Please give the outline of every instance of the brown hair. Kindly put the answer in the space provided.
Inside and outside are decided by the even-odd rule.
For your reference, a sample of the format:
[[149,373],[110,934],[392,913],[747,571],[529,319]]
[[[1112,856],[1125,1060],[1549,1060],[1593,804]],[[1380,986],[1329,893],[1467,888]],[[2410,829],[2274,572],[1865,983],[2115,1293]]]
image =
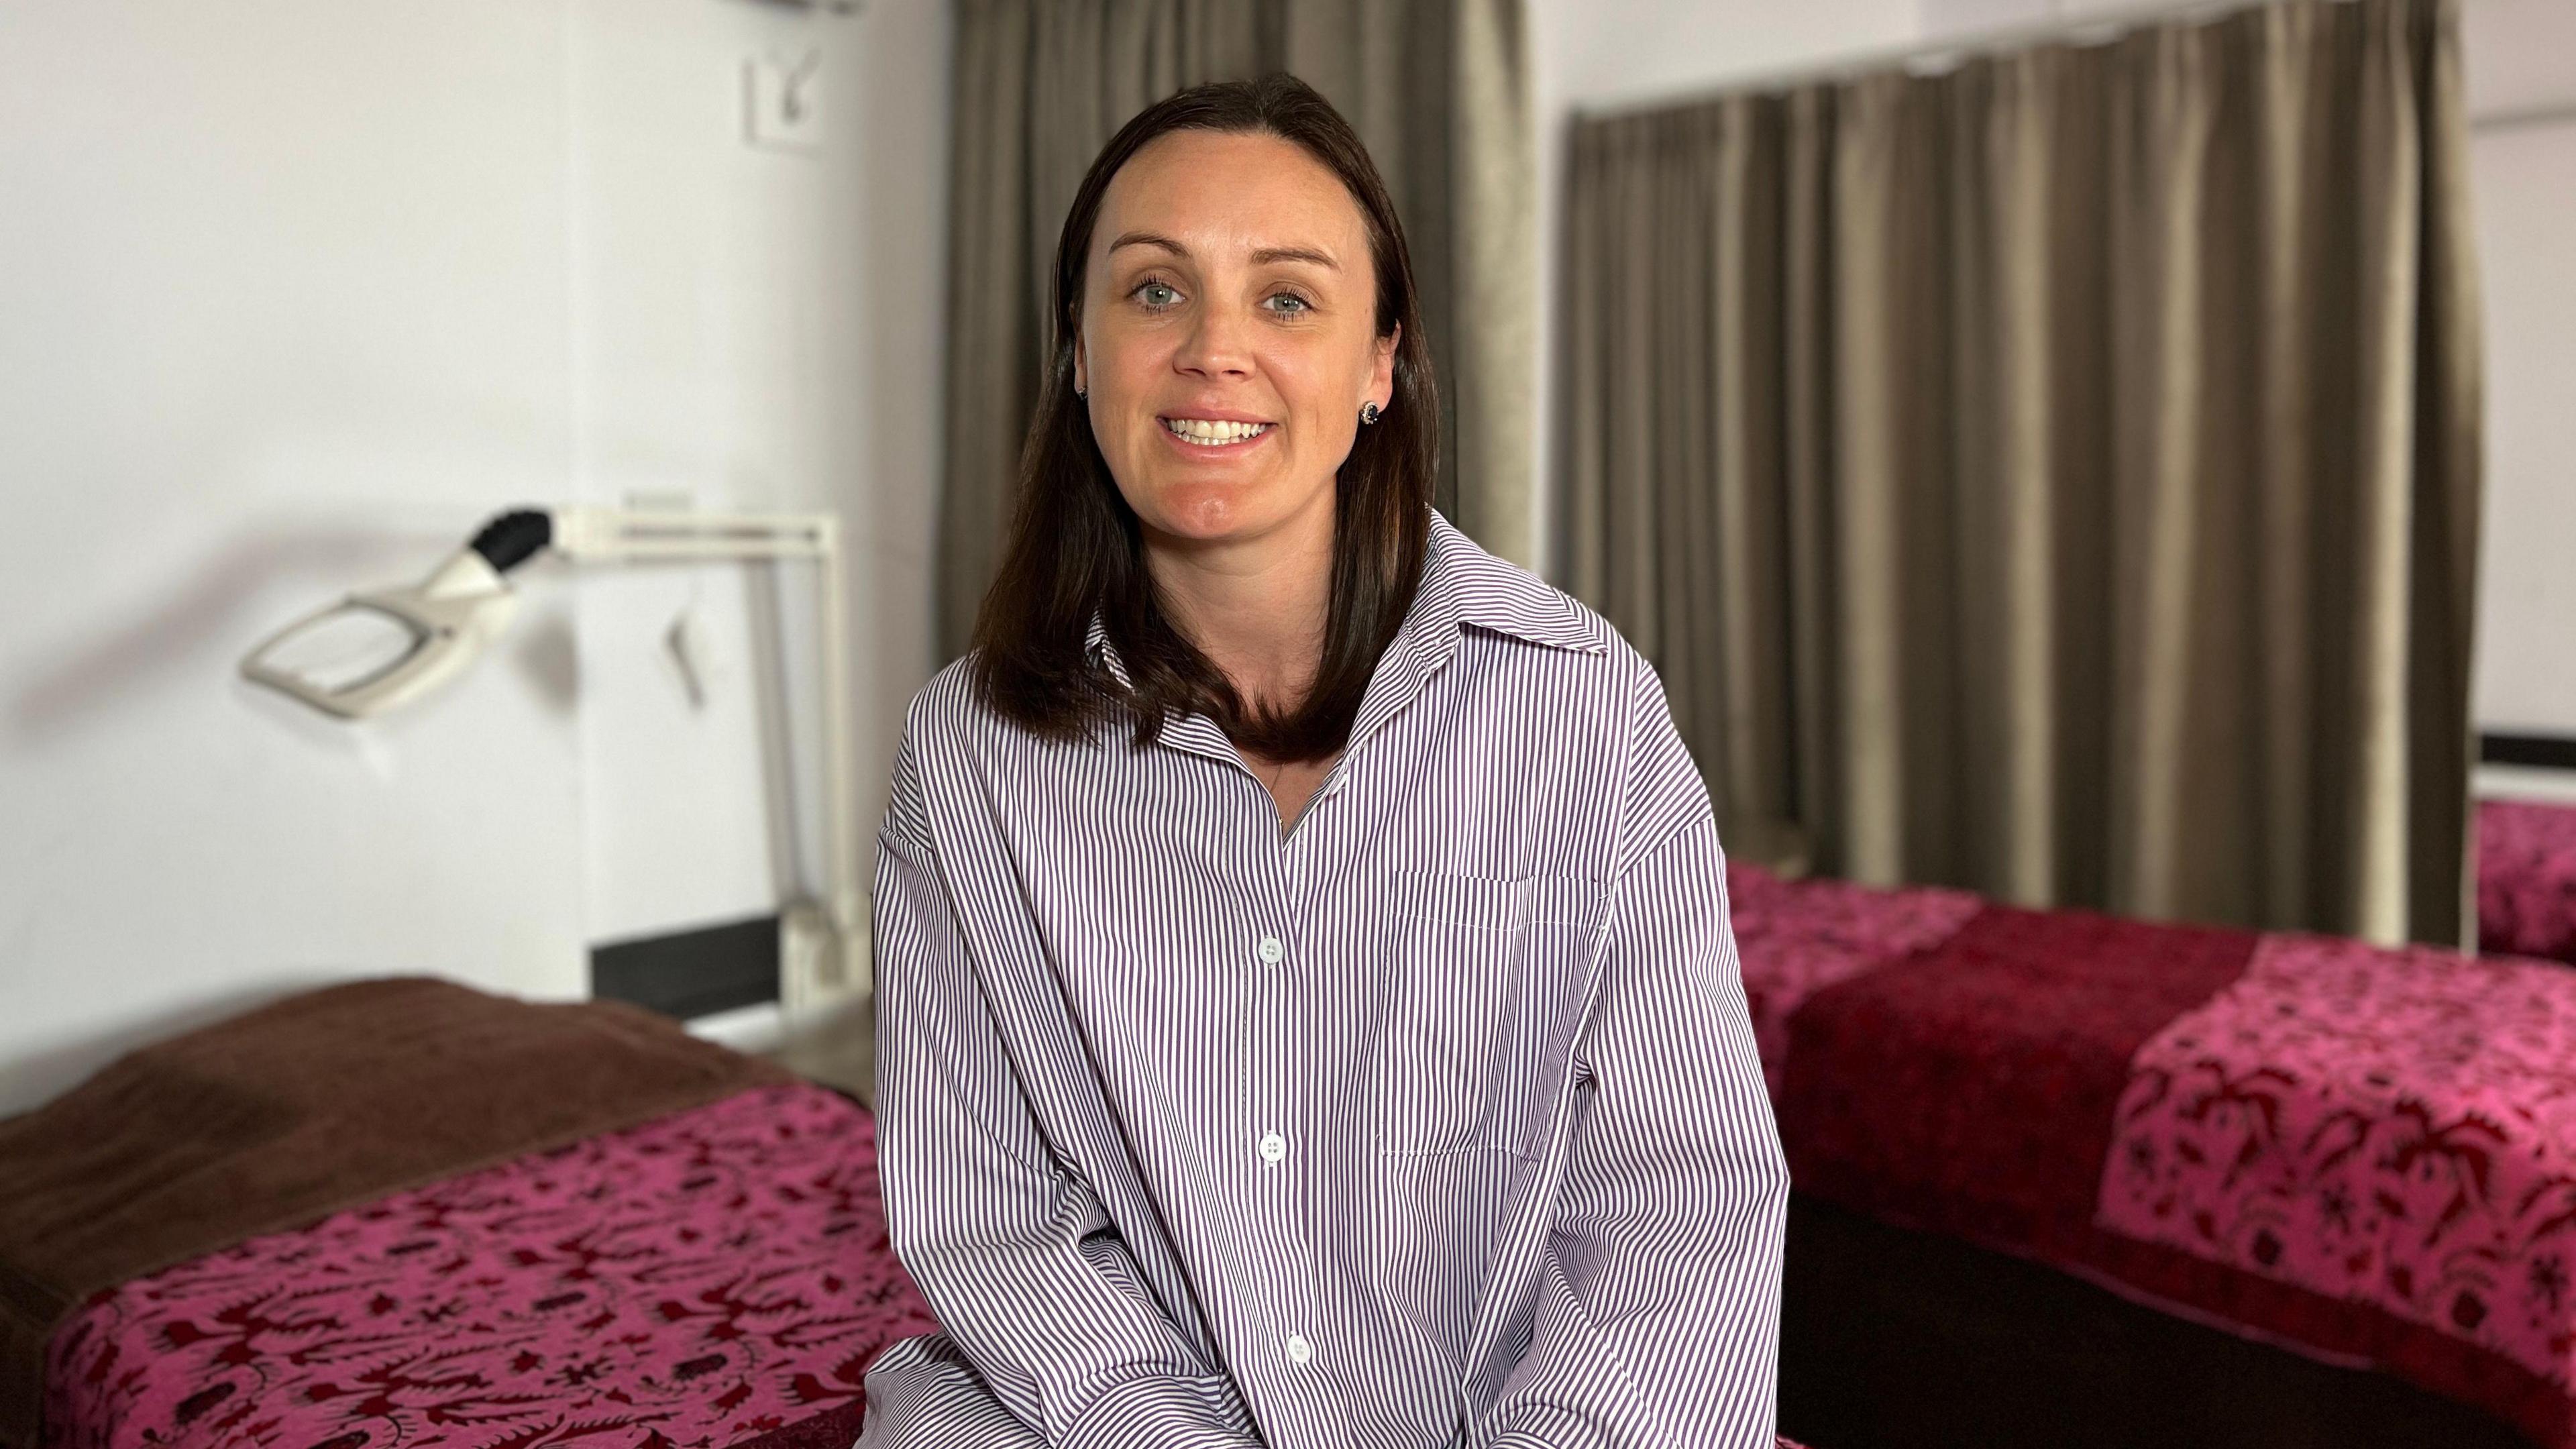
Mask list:
[[[1204,712],[1241,744],[1271,759],[1320,760],[1343,746],[1374,667],[1411,607],[1427,542],[1437,446],[1436,386],[1418,318],[1409,259],[1393,202],[1357,134],[1319,93],[1288,74],[1188,88],[1136,115],[1108,142],[1082,181],[1065,221],[1054,260],[1051,349],[1020,463],[1018,499],[998,574],[983,600],[974,634],[976,687],[985,705],[1041,737],[1075,740],[1117,721],[1131,724],[1137,748],[1152,742],[1173,713]],[[1139,521],[1116,487],[1072,384],[1085,272],[1095,223],[1111,178],[1148,141],[1181,129],[1274,135],[1300,146],[1339,177],[1363,213],[1376,283],[1375,335],[1383,339],[1399,327],[1391,403],[1378,423],[1362,427],[1337,474],[1330,602],[1319,670],[1307,697],[1289,713],[1248,709],[1225,675],[1168,620],[1146,567]],[[1085,654],[1089,621],[1096,608],[1132,684],[1125,688]]]

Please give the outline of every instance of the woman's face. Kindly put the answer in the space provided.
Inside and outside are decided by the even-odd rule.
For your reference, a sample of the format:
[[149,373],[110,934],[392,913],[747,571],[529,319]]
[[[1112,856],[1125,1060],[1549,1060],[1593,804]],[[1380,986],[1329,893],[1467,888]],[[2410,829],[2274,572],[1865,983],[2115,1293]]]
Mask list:
[[1395,338],[1374,336],[1375,283],[1362,212],[1336,175],[1298,146],[1275,136],[1182,130],[1149,142],[1116,173],[1105,193],[1088,257],[1075,367],[1096,439],[1122,494],[1156,541],[1171,544],[1243,542],[1286,530],[1330,533],[1335,473],[1352,448],[1363,403],[1390,406]]

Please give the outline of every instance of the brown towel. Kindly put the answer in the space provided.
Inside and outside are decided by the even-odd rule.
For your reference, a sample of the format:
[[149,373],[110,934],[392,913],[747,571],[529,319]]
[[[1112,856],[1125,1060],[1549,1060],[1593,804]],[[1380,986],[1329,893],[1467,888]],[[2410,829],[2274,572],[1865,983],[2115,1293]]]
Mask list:
[[44,1108],[0,1121],[0,1441],[26,1449],[37,1445],[46,1347],[55,1329],[93,1293],[262,1234],[290,1230],[389,1194],[789,1079],[778,1067],[690,1037],[672,1021],[619,1002],[532,1004],[425,977],[362,981],[313,991],[131,1053]]

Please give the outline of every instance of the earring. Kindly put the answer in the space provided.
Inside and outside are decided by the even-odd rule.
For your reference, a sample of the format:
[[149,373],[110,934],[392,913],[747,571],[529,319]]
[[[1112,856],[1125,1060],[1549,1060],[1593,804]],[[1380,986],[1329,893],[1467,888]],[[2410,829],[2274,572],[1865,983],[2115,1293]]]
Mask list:
[[1373,402],[1365,402],[1362,407],[1359,414],[1359,421],[1364,425],[1374,424],[1382,416],[1381,409]]
[[1087,393],[1085,389],[1078,385],[1073,390],[1075,395],[1078,400],[1082,400],[1087,399]]

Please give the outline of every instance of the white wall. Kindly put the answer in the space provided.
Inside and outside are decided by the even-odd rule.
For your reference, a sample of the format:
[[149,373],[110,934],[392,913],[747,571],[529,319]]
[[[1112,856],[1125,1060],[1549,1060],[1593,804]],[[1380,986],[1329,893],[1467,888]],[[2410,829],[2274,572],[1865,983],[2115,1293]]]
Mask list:
[[[2488,490],[2482,557],[2475,718],[2487,729],[2576,735],[2576,413],[2576,272],[2576,120],[2513,125],[2480,119],[2472,131],[2471,162],[2487,330]],[[1537,457],[1552,463],[1557,276],[1564,133],[1576,108],[1709,90],[1890,48],[1940,43],[2019,26],[2082,25],[2088,17],[2137,12],[2139,0],[1824,0],[1792,5],[1753,0],[1529,0],[1536,109],[1540,124],[1542,352]],[[2576,103],[2576,5],[2566,0],[2463,0],[2463,44],[2468,104],[2474,118],[2489,118]]]
[[[2482,545],[2475,717],[2488,730],[2576,736],[2576,405],[2576,202],[2576,5],[2563,0],[2466,0],[2463,12],[2464,65],[2472,122],[2471,161],[2485,305],[2488,493]],[[2538,110],[2555,110],[2555,119],[2515,119]]]
[[[939,0],[872,0],[857,19],[800,16],[742,0],[574,0],[576,42],[565,85],[576,131],[571,239],[578,492],[606,503],[686,490],[704,506],[842,510],[851,553],[861,817],[871,840],[903,705],[931,667],[930,573],[935,513],[947,149],[948,6]],[[586,579],[579,593],[588,701],[582,717],[588,800],[585,859],[593,939],[647,934],[765,911],[800,872],[774,835],[782,760],[756,707],[764,656],[748,612],[758,576],[736,566]],[[820,46],[831,151],[814,157],[746,147],[740,140],[738,65],[751,52]],[[673,620],[694,603],[718,648],[719,686],[694,710],[662,646]],[[781,579],[787,654],[805,659],[807,578],[791,569]]]
[[[785,864],[770,846],[741,577],[732,571],[530,582],[527,608],[501,654],[424,707],[355,727],[321,720],[238,682],[233,661],[270,627],[352,587],[416,577],[500,504],[687,492],[702,506],[840,508],[857,564],[859,753],[870,820],[903,700],[927,673],[948,32],[939,0],[874,0],[854,19],[728,0],[428,0],[364,7],[286,0],[208,7],[167,0],[0,7],[0,471],[10,505],[0,555],[0,1113],[39,1102],[135,1040],[330,978],[425,970],[537,997],[580,996],[592,941],[768,910]],[[825,46],[826,144],[809,158],[751,150],[739,140],[738,66],[756,48]],[[673,612],[698,598],[728,675],[703,711],[690,711],[655,651]]]

